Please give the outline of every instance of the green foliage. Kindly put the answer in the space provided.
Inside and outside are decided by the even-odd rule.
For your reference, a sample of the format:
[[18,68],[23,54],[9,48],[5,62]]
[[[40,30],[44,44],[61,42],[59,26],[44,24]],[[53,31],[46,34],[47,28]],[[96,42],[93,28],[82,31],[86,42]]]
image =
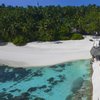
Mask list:
[[62,36],[62,38],[61,36],[59,40],[70,40],[70,38],[65,36]]
[[[76,39],[80,39],[84,38],[82,36],[84,34],[93,34],[97,31],[100,35],[100,6],[93,5],[76,7],[70,6],[63,7],[57,6],[35,7],[29,6],[25,8],[21,7],[16,7],[1,5],[0,8],[0,40],[2,40],[8,42],[12,42],[17,45],[22,45],[28,42],[35,41],[50,41],[61,40]],[[76,32],[80,33],[80,34],[71,34],[74,33],[78,33]]]
[[73,35],[72,33],[71,39],[73,40],[75,40],[80,39],[78,40],[82,39],[83,39],[83,38],[82,34],[75,33]]
[[20,35],[18,36],[17,36],[14,38],[12,42],[16,45],[21,45],[19,46],[24,45],[27,44],[25,43],[29,41],[24,37]]

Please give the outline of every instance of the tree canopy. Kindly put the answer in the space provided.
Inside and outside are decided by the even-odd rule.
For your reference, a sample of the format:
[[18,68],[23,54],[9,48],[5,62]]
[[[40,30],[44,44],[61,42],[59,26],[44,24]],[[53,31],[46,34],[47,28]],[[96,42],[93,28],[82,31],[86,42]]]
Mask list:
[[0,40],[8,42],[12,42],[17,45],[22,45],[28,42],[35,41],[50,41],[61,40],[76,39],[80,39],[84,38],[81,36],[85,34],[89,34],[91,35],[95,33],[96,32],[100,33],[100,6],[93,5],[83,6],[67,6],[63,7],[59,6],[44,6],[46,7],[38,6],[39,7],[33,6],[29,6],[25,8],[16,6],[17,7],[9,6],[5,6],[4,4],[0,6]]

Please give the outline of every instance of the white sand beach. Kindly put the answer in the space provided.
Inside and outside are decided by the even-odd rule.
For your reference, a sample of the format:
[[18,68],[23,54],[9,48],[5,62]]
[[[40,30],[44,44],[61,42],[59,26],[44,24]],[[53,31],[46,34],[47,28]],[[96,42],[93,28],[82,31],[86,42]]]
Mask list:
[[93,62],[93,66],[92,64],[93,70],[92,80],[93,88],[93,98],[91,99],[96,100],[100,100],[100,76],[99,78],[100,74],[100,61],[97,61]]
[[35,42],[29,43],[25,46],[21,46],[21,47],[13,45],[12,43],[8,43],[8,44],[4,46],[0,46],[0,64],[3,64],[15,67],[26,67],[31,66],[35,67],[42,66],[53,65],[55,64],[64,62],[69,61],[81,59],[87,59],[91,58],[90,51],[90,50],[92,46],[92,42],[89,41],[89,38],[91,37],[89,37],[82,40],[70,40],[66,41],[52,42]]

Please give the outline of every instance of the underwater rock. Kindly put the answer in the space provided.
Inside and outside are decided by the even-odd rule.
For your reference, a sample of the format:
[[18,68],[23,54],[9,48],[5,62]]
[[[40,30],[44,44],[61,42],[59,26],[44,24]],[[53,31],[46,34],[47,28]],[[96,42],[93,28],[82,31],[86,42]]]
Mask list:
[[65,64],[60,64],[61,67],[65,67]]
[[53,85],[57,85],[58,83],[62,82],[66,79],[65,76],[66,75],[60,75],[56,76],[60,79],[55,80],[55,79],[56,78],[52,77],[47,80],[49,83],[49,84]]
[[43,98],[37,97],[33,100],[46,100]]
[[54,71],[58,72],[62,72],[65,68],[65,64],[61,64],[57,65],[50,66],[50,69],[51,67]]
[[23,78],[32,72],[30,71],[32,70],[27,70],[24,68],[14,68],[13,72],[18,75],[17,76],[17,77],[14,78],[14,81],[18,81],[18,80]]
[[65,75],[58,75],[59,79],[60,78],[59,82],[63,82],[66,78]]
[[53,89],[49,88],[43,91],[47,93],[49,92]]
[[65,70],[65,65],[64,64],[56,66],[53,70],[57,72],[63,72],[61,71]]
[[6,88],[2,88],[3,91],[6,91]]
[[71,91],[74,93],[80,89],[82,87],[84,80],[82,77],[80,77],[76,79],[73,83]]
[[13,89],[15,90],[11,90],[8,92],[16,92],[16,91],[20,92],[22,90],[18,89]]
[[42,76],[43,75],[41,70],[36,70],[38,71],[34,72],[33,76]]
[[29,100],[29,98],[30,94],[27,92],[22,93],[20,96],[16,96],[11,100]]
[[72,100],[72,95],[68,95],[70,96],[66,96],[68,97],[64,100]]
[[31,95],[27,92],[25,92],[21,94],[23,97],[27,97]]
[[9,93],[1,92],[0,95],[0,100],[12,100],[13,96],[13,95]]
[[32,92],[37,90],[39,88],[35,87],[32,87],[28,89],[28,92]]
[[5,71],[6,68],[12,68],[7,66],[8,65],[0,65],[0,71],[3,70],[1,71]]
[[43,89],[48,87],[45,85],[38,87],[38,89]]
[[51,83],[53,85],[58,85],[56,84],[60,81],[56,80]]
[[67,66],[72,66],[73,63],[71,62],[67,62]]
[[54,78],[52,77],[47,80],[50,84],[51,83],[54,82]]
[[38,89],[44,89],[48,87],[45,85],[43,85],[39,87],[32,87],[27,90],[28,92],[32,92],[37,90]]
[[0,82],[13,81],[17,81],[23,78],[29,74],[32,72],[29,70],[24,69],[26,68],[13,68],[6,66],[0,66]]
[[55,65],[53,65],[48,68],[53,68],[53,69],[58,67]]
[[2,73],[0,70],[0,82],[5,82],[13,79],[13,77],[15,77],[14,73],[10,72],[6,72],[6,73],[2,71]]

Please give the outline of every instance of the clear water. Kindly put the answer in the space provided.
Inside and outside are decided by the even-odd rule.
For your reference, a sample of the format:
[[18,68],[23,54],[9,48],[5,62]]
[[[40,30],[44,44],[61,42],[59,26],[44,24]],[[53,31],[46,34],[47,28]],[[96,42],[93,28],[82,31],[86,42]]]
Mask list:
[[92,89],[91,82],[91,70],[90,61],[88,60],[79,60],[81,61],[77,61],[69,62],[52,66],[37,68],[14,68],[6,66],[1,66],[0,69],[0,100],[91,100],[91,87]]

